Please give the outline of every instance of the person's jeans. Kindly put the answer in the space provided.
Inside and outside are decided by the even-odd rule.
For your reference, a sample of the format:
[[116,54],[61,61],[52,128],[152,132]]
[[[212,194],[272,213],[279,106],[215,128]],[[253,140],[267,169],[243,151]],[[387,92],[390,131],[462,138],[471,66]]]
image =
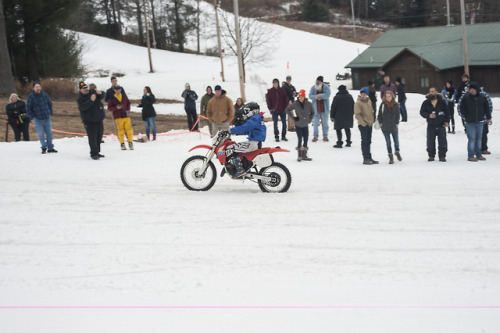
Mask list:
[[399,151],[399,146],[398,131],[396,131],[393,133],[385,132],[383,131],[384,136],[386,141],[387,146],[387,150],[389,154],[392,154],[391,139],[390,137],[392,133],[393,142],[394,140],[395,151]]
[[470,122],[465,124],[466,132],[468,139],[468,159],[473,158],[475,154],[477,158],[482,157],[482,153],[481,149],[483,128],[484,124],[481,122]]
[[156,133],[155,117],[149,117],[144,121],[145,125],[146,133],[149,139],[150,132],[150,128],[151,128],[153,136],[156,137],[157,131]]
[[447,149],[446,128],[443,126],[436,127],[432,126],[427,126],[427,151],[429,157],[435,157],[436,153],[435,140],[437,136],[438,140],[438,152],[439,158],[445,158],[446,156]]
[[272,117],[274,125],[274,132],[275,138],[279,138],[280,133],[278,127],[278,122],[279,118],[281,118],[282,126],[282,132],[281,137],[284,138],[286,137],[287,124],[286,119],[286,114],[287,113],[283,112],[279,114],[272,114]]
[[40,119],[34,118],[35,128],[41,144],[41,148],[44,149],[44,148],[53,149],[54,147],[52,140],[52,133],[51,120],[50,118],[44,119]]
[[405,107],[406,100],[399,102],[400,108],[400,113],[402,118],[401,121],[403,122],[407,122],[407,114],[406,105]]
[[307,147],[309,131],[308,128],[308,126],[303,127],[299,127],[295,126],[297,136],[298,140],[298,146],[299,148],[303,146],[303,147]]
[[323,137],[328,137],[329,125],[329,117],[330,113],[325,111],[320,113],[319,112],[315,112],[313,120],[313,129],[314,127],[313,136],[314,138],[318,138],[319,134],[319,130],[320,120],[321,119],[323,130]]
[[362,154],[364,159],[370,159],[372,158],[370,150],[372,134],[372,126],[364,126],[358,125],[361,135],[361,146]]

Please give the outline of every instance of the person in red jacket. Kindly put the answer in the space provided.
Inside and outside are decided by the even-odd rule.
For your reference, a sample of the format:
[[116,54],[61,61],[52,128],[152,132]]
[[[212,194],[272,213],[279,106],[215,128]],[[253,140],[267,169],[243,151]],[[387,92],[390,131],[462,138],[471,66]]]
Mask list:
[[108,110],[111,111],[116,125],[118,138],[120,142],[121,148],[122,150],[126,150],[124,139],[124,135],[126,134],[128,141],[129,149],[132,150],[134,149],[133,142],[133,131],[129,115],[130,109],[130,103],[128,99],[126,94],[122,93],[122,90],[120,86],[114,86],[114,95],[109,99],[108,104]]
[[278,118],[281,118],[282,126],[281,140],[288,141],[286,137],[287,124],[286,119],[286,115],[285,108],[289,105],[289,100],[285,89],[279,86],[279,81],[276,77],[273,81],[273,87],[269,89],[266,95],[266,100],[269,111],[271,112],[274,124],[274,133],[276,142],[279,142],[280,134],[278,127]]

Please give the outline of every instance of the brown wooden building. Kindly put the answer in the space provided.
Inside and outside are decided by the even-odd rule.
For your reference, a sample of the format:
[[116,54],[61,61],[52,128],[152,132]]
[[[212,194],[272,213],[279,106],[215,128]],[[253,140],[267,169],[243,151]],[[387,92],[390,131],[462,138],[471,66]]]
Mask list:
[[[382,79],[385,74],[389,75],[393,82],[398,76],[406,84],[406,92],[427,93],[430,87],[441,88],[447,80],[451,80],[458,85],[464,72],[464,68],[461,26],[445,26],[441,27],[433,27],[390,30],[345,67],[351,68],[353,88],[358,89],[366,85],[369,80],[375,81],[377,90],[382,83]],[[468,44],[469,70],[471,79],[478,82],[489,92],[500,92],[500,23],[472,24],[466,27]]]

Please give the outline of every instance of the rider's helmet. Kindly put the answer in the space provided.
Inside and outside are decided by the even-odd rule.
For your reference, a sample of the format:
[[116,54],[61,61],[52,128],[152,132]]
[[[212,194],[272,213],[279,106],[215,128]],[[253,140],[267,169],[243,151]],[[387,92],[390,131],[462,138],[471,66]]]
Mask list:
[[260,113],[260,107],[257,103],[253,102],[250,102],[246,104],[241,108],[235,111],[235,117],[233,120],[233,124],[236,126],[240,126],[242,125],[252,116]]

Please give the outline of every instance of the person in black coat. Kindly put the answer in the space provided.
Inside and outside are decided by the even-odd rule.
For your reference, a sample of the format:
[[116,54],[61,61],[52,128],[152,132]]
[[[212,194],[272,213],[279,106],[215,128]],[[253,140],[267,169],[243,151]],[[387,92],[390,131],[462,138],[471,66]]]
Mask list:
[[401,122],[407,122],[407,112],[405,104],[407,98],[406,97],[405,88],[405,84],[402,83],[402,80],[399,76],[395,81],[398,100],[400,107],[401,118]]
[[23,141],[29,141],[29,127],[30,119],[26,112],[26,106],[24,101],[20,100],[17,94],[11,94],[9,100],[10,103],[6,106],[6,112],[8,116],[8,122],[12,128],[14,132],[15,137],[15,141],[21,141],[21,132],[23,135]]
[[141,103],[138,107],[142,107],[142,118],[145,124],[146,134],[149,140],[150,138],[150,127],[153,135],[153,140],[156,140],[157,131],[156,130],[155,120],[156,114],[155,109],[153,105],[156,101],[156,99],[149,86],[144,87]]
[[337,148],[342,148],[343,143],[342,138],[342,129],[344,129],[346,134],[346,147],[350,147],[352,142],[351,141],[351,133],[350,128],[354,127],[353,126],[354,106],[354,101],[352,97],[347,90],[345,85],[340,85],[338,89],[339,90],[333,100],[330,110],[330,117],[334,124],[334,128],[337,133],[337,143],[332,147]]
[[436,89],[432,87],[429,89],[429,93],[426,97],[426,99],[422,104],[420,111],[420,115],[427,120],[427,143],[428,161],[435,161],[436,149],[435,144],[436,136],[438,139],[438,149],[439,161],[446,162],[447,143],[446,134],[446,128],[449,126],[450,116],[446,103],[441,94],[438,94]]
[[377,98],[376,96],[377,94],[375,86],[375,83],[372,81],[368,81],[369,97],[370,101],[371,99],[372,106],[374,113],[374,120],[376,119],[377,105],[376,107]]
[[103,127],[103,120],[105,117],[104,107],[101,101],[105,95],[99,90],[97,90],[90,92],[88,86],[83,82],[79,82],[80,93],[77,102],[81,117],[83,123],[87,133],[90,150],[90,155],[92,159],[97,160],[106,156],[100,154],[100,146],[103,135],[104,128]]

